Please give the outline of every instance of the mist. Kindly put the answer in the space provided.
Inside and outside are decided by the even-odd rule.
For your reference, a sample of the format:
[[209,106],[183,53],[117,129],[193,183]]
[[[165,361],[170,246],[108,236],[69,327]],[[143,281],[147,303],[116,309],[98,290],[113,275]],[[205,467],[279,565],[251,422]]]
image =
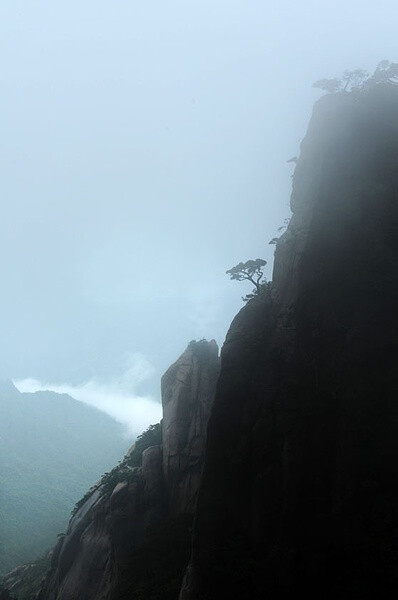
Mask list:
[[[181,592],[185,598],[229,596],[280,597],[321,590],[338,597],[356,590],[366,595],[396,585],[395,544],[398,432],[394,401],[396,389],[396,224],[398,78],[397,5],[394,1],[320,0],[110,1],[3,0],[0,4],[1,219],[0,228],[0,596],[18,598],[117,597],[178,598]],[[233,266],[248,262],[264,267],[264,280],[239,281]],[[229,331],[229,344],[219,359],[213,339],[220,350]],[[290,221],[292,183],[294,187],[295,218]],[[355,70],[364,69],[360,85],[355,85]]]
[[379,60],[394,57],[396,42],[392,1],[374,5],[355,2],[308,2],[288,2],[146,3],[95,3],[3,2],[0,11],[1,42],[4,59],[2,78],[2,181],[3,215],[0,234],[0,266],[2,274],[0,376],[38,381],[82,391],[98,380],[111,387],[127,355],[142,353],[155,369],[140,389],[140,396],[159,398],[159,378],[191,339],[214,338],[221,345],[232,318],[241,306],[241,296],[251,290],[227,279],[225,271],[241,260],[258,257],[268,260],[266,276],[272,278],[273,247],[268,244],[288,216],[292,166],[285,161],[297,154],[314,101],[320,94],[310,86],[317,78],[338,76],[345,68],[373,69]]
[[77,400],[95,407],[104,412],[125,426],[127,436],[137,436],[150,425],[159,422],[161,418],[161,405],[153,398],[140,395],[134,391],[153,374],[154,368],[143,355],[134,355],[129,359],[127,368],[117,377],[107,382],[102,382],[94,378],[77,385],[73,385],[65,383],[58,384],[30,379],[13,381],[19,391],[32,393],[43,390],[53,391],[60,394],[68,394]]

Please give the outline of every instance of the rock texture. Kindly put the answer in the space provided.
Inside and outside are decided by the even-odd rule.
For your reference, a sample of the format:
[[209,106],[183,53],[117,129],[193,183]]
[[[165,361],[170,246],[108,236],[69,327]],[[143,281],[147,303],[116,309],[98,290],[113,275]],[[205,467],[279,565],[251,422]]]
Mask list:
[[[59,542],[54,552],[51,569],[38,596],[40,600],[120,600],[124,598],[177,598],[184,570],[189,559],[190,531],[202,464],[207,423],[219,372],[218,350],[215,342],[192,342],[183,354],[167,372],[162,381],[162,396],[164,415],[162,426],[162,445],[148,447],[143,453],[141,467],[130,468],[127,475],[108,490],[105,482],[90,495],[71,520],[67,533]],[[120,473],[127,472],[115,469],[112,481]]]
[[[205,343],[199,342],[192,345],[188,352],[184,353],[177,362],[172,365],[162,378],[162,394],[163,416],[162,424],[163,462],[163,472],[169,508],[172,514],[186,512],[193,513],[200,479],[205,447],[207,424],[214,395],[216,379],[218,375],[218,348],[216,342]],[[195,364],[201,364],[204,368],[195,368]]]
[[183,600],[315,598],[329,599],[394,597],[398,590],[398,233],[398,88],[386,84],[360,93],[343,93],[323,97],[316,105],[294,174],[291,204],[293,215],[288,229],[277,245],[272,287],[246,305],[233,321],[222,351],[221,372],[209,425],[205,464],[195,522],[192,558],[180,596]]

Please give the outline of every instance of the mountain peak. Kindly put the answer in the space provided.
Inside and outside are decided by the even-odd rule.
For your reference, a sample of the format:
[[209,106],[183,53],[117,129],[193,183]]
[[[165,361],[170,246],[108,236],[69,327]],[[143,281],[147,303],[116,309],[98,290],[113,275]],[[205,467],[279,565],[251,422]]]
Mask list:
[[0,396],[20,395],[18,394],[20,394],[19,390],[18,390],[11,379],[0,379]]

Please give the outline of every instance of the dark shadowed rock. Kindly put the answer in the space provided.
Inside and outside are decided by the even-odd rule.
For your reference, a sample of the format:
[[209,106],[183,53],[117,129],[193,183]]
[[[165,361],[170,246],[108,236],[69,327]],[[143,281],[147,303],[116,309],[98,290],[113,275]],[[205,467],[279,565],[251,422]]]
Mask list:
[[218,350],[215,342],[193,342],[165,375],[162,382],[162,398],[165,415],[162,426],[163,445],[153,445],[143,450],[141,467],[128,466],[135,449],[132,448],[122,465],[116,468],[86,500],[71,519],[67,533],[54,550],[51,569],[39,595],[39,600],[120,600],[125,598],[170,599],[177,598],[183,574],[189,558],[190,532],[202,465],[207,423],[219,372]]
[[193,513],[198,489],[204,453],[207,425],[219,371],[218,348],[214,340],[209,343],[205,341],[191,343],[187,349],[162,377],[162,404],[163,408],[162,431],[163,457],[163,472],[170,510],[174,514],[185,512]]
[[232,598],[246,599],[319,598],[391,598],[398,592],[398,368],[398,89],[393,86],[380,86],[360,94],[340,94],[324,97],[317,103],[298,161],[293,181],[291,224],[277,245],[272,288],[247,304],[234,319],[222,351],[222,369],[208,429],[205,467],[199,495],[191,563],[181,592],[182,600]]

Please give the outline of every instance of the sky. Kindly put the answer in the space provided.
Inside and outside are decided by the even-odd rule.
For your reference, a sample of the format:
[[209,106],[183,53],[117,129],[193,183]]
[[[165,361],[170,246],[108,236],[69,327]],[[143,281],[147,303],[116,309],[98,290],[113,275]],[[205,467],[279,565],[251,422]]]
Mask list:
[[47,0],[2,0],[0,7],[1,94],[0,182],[2,214],[0,225],[0,377],[15,379],[24,390],[59,389],[95,405],[124,422],[146,415],[148,424],[159,414],[160,377],[192,339],[213,338],[222,345],[231,320],[242,305],[241,296],[251,291],[250,286],[229,280],[224,272],[239,262],[258,257],[268,260],[266,278],[272,279],[273,246],[268,244],[289,214],[292,163],[286,161],[297,153],[319,92],[311,87],[318,78],[339,76],[346,69],[364,68],[372,72],[380,59],[398,60],[397,20],[398,6],[394,1],[244,0],[159,1]]

